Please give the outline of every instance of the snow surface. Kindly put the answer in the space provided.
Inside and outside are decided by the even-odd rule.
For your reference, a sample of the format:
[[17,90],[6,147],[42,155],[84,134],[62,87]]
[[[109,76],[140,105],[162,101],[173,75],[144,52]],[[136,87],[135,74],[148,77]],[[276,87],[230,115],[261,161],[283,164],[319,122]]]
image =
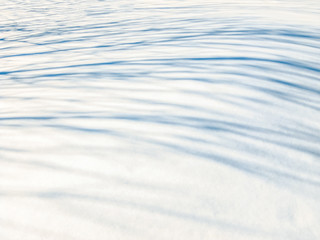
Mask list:
[[320,231],[320,2],[316,0],[247,0],[243,1],[219,0],[133,0],[106,1],[88,0],[0,0],[0,240],[135,240],[241,240],[261,239],[284,240],[320,240]]

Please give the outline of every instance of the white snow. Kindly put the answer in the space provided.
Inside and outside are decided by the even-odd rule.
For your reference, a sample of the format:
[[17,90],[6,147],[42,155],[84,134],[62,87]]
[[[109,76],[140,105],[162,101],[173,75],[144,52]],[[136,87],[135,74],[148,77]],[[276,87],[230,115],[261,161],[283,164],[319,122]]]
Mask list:
[[320,240],[320,64],[320,2],[316,0],[297,1],[227,0],[154,1],[40,0],[36,1],[0,0],[0,240],[95,240],[99,239],[122,240],[170,240],[256,240],[260,239],[281,240]]

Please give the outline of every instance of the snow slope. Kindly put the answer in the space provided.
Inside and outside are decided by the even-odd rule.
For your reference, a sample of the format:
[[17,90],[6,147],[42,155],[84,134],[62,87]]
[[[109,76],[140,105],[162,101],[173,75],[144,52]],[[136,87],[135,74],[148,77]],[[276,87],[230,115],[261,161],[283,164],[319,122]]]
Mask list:
[[99,239],[118,240],[242,240],[316,240],[320,239],[320,64],[320,2],[316,0],[297,1],[255,0],[234,1],[230,0],[162,0],[109,1],[41,0],[0,0],[0,240],[95,240]]

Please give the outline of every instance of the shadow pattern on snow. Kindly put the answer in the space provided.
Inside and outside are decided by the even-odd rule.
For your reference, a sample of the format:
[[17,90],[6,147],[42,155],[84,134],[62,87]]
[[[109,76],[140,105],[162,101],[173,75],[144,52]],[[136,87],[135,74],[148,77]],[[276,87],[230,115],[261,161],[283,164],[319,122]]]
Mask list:
[[[149,172],[165,163],[178,171],[186,159],[226,166],[245,174],[312,198],[319,198],[320,182],[320,132],[319,31],[312,27],[303,29],[281,25],[259,25],[246,18],[207,17],[196,12],[187,17],[183,14],[191,8],[176,8],[164,10],[179,14],[174,19],[161,8],[140,7],[130,10],[138,14],[137,18],[121,17],[111,11],[99,12],[102,1],[84,11],[84,21],[79,18],[79,12],[73,12],[61,19],[47,18],[43,11],[36,12],[37,26],[32,18],[14,24],[10,19],[1,23],[0,27],[6,34],[0,40],[0,82],[0,107],[0,168],[21,171],[31,178],[43,171],[53,178],[66,177],[68,186],[71,182],[72,177],[101,188],[111,185],[127,189],[186,199],[191,196],[184,189],[155,181],[148,182],[133,172],[145,165]],[[48,183],[47,188],[36,187],[31,191],[1,190],[0,197],[40,198],[49,201],[59,199],[74,214],[81,215],[81,209],[71,209],[74,200],[134,209],[220,227],[249,234],[283,238],[250,226],[240,225],[195,213],[162,206],[158,203],[151,204],[149,200],[139,202],[137,197],[131,201],[108,193],[102,196],[94,192],[83,193],[76,187],[57,187]],[[58,12],[70,7],[67,2],[49,6],[48,11]],[[112,220],[105,217],[87,216],[90,220],[104,223]],[[155,18],[147,12],[155,10],[160,24],[153,24]],[[26,10],[20,7],[16,13],[24,16]],[[27,180],[17,185],[29,189]],[[16,178],[9,174],[1,178],[8,180]],[[205,202],[210,196],[195,196]],[[15,6],[13,2],[6,9],[9,13]],[[114,224],[125,228],[129,227],[119,221]],[[205,10],[200,6],[194,6],[199,11]]]

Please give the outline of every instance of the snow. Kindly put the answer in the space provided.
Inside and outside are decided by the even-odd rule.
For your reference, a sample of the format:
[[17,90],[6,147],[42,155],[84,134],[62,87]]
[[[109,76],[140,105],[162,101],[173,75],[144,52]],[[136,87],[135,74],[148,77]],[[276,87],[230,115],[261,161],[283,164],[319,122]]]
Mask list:
[[268,239],[320,240],[320,97],[320,3],[315,0],[298,1],[226,0],[154,1],[136,0],[104,1],[42,0],[34,1],[0,0],[0,240],[68,240],[125,239],[248,240]]

